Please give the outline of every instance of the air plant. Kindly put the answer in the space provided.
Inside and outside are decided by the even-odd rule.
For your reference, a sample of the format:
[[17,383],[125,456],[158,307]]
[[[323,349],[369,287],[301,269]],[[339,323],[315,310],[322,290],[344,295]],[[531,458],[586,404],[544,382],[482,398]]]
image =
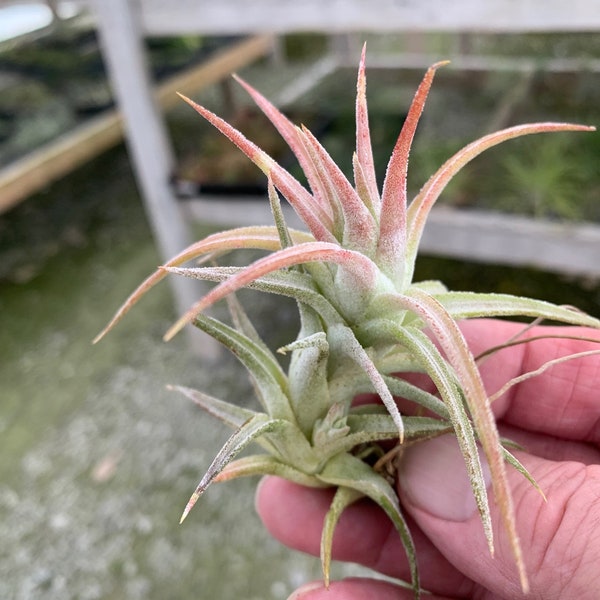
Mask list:
[[[358,72],[356,107],[356,150],[353,156],[354,183],[349,182],[310,130],[293,125],[279,110],[249,84],[236,78],[281,134],[297,158],[309,184],[307,189],[245,136],[215,114],[184,96],[184,100],[243,151],[266,174],[274,225],[241,227],[213,234],[192,245],[157,270],[136,289],[97,338],[101,338],[153,286],[170,273],[219,283],[170,327],[164,338],[168,341],[188,323],[200,328],[230,349],[250,373],[262,411],[243,408],[189,388],[173,387],[234,429],[196,488],[183,512],[182,522],[210,483],[250,475],[273,474],[307,486],[336,488],[322,527],[321,558],[325,582],[329,580],[332,538],[340,514],[352,503],[366,496],[382,507],[397,529],[408,558],[415,597],[421,595],[415,547],[394,488],[394,454],[390,449],[452,431],[458,440],[491,554],[495,551],[489,503],[478,447],[482,448],[491,473],[493,496],[500,509],[523,590],[529,588],[506,473],[507,464],[536,484],[500,438],[476,361],[461,332],[459,321],[466,318],[521,316],[600,328],[600,321],[574,309],[510,295],[450,291],[439,281],[412,282],[417,250],[430,209],[446,185],[461,168],[486,149],[515,137],[544,132],[594,130],[588,126],[546,122],[514,126],[485,136],[464,147],[442,165],[411,202],[407,203],[407,169],[410,146],[436,71],[444,62],[429,67],[416,93],[390,159],[381,191],[376,182],[367,111],[364,48]],[[245,287],[296,299],[300,317],[300,330],[296,339],[277,351],[292,354],[287,371],[261,339],[233,293]],[[236,249],[266,250],[266,255],[245,267],[215,266],[214,259]],[[308,228],[306,232],[287,228],[278,196],[282,194]],[[227,297],[233,325],[204,314],[204,310]],[[402,378],[402,373],[426,373],[438,391],[433,394]],[[395,396],[415,403],[417,416],[400,415]],[[264,452],[237,458],[253,442]],[[377,400],[356,405],[354,398],[372,392]],[[198,258],[200,266],[182,266]]]

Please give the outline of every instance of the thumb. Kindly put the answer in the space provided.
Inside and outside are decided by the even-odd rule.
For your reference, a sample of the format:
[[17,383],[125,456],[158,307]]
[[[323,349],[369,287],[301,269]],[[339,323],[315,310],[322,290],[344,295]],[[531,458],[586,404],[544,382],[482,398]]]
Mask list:
[[[593,501],[600,497],[600,465],[586,465],[576,462],[555,462],[525,453],[519,453],[519,458],[547,495],[547,503],[523,476],[510,467],[507,472],[513,494],[517,525],[531,587],[531,597],[596,599],[600,583],[600,503]],[[490,555],[462,456],[454,435],[446,435],[406,449],[400,469],[399,492],[404,506],[427,536],[456,568],[482,588],[491,592],[496,598],[524,598],[506,534],[503,529],[499,513],[490,492],[490,502],[495,540],[495,557]],[[484,463],[484,473],[490,490],[489,472]]]

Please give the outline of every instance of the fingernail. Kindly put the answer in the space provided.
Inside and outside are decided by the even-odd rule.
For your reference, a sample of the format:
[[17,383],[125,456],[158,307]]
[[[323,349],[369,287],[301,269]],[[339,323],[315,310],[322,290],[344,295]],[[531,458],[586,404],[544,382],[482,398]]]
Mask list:
[[301,600],[305,594],[319,589],[323,589],[323,581],[314,581],[300,587],[289,596],[288,600]]
[[[405,450],[400,468],[399,480],[403,498],[415,507],[425,511],[436,517],[457,522],[466,521],[478,511],[463,456],[454,435],[447,434],[427,441],[415,444]],[[485,485],[489,487],[491,478],[488,465],[480,449]]]

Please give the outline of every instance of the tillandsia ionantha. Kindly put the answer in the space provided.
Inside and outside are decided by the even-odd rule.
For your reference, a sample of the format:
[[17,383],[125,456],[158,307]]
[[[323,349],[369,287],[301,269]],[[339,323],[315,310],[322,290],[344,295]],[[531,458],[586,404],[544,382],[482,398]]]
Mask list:
[[[413,282],[416,254],[428,214],[443,189],[460,169],[486,149],[515,137],[544,132],[594,130],[589,126],[546,122],[514,126],[485,136],[464,147],[442,165],[411,202],[407,204],[407,169],[410,146],[436,71],[444,62],[429,67],[417,90],[391,156],[381,191],[377,184],[369,130],[366,95],[365,52],[363,48],[358,74],[356,105],[356,149],[353,155],[354,183],[348,180],[309,129],[293,125],[274,105],[243,80],[236,78],[281,134],[297,158],[308,182],[309,190],[247,138],[214,113],[184,97],[189,104],[244,152],[266,175],[274,225],[241,227],[213,234],[192,245],[154,272],[135,290],[96,340],[100,339],[150,288],[170,273],[218,283],[166,332],[166,341],[190,323],[217,339],[236,355],[251,376],[262,410],[256,411],[227,403],[200,391],[173,386],[235,430],[215,458],[185,507],[182,522],[210,483],[248,475],[273,474],[307,486],[332,487],[336,490],[322,529],[321,558],[325,582],[329,580],[332,539],[340,514],[352,503],[366,496],[382,507],[397,529],[408,558],[415,597],[420,595],[419,574],[413,541],[394,488],[394,461],[390,449],[452,431],[458,440],[491,554],[494,544],[489,502],[478,447],[482,449],[491,474],[493,496],[500,509],[523,591],[528,585],[505,466],[512,466],[537,485],[500,438],[477,364],[461,332],[459,320],[482,317],[530,317],[599,328],[600,321],[571,308],[509,295],[450,291],[439,281]],[[287,372],[261,338],[233,294],[243,286],[296,299],[300,317],[299,336],[277,352],[291,354]],[[213,259],[236,249],[259,249],[267,254],[245,267],[214,266]],[[289,229],[284,221],[280,192],[306,225],[307,231]],[[223,298],[228,298],[232,325],[202,313],[205,309]],[[403,372],[428,374],[438,392],[431,393],[402,378]],[[414,402],[416,415],[400,415],[395,397]],[[265,452],[238,458],[238,454],[255,441]],[[354,398],[371,392],[377,400],[356,405]],[[201,258],[199,266],[185,267],[187,262]]]

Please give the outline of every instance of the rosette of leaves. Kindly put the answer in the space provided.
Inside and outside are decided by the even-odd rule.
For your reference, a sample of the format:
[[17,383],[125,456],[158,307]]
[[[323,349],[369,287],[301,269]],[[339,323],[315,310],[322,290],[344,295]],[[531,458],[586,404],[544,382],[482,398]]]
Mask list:
[[[174,387],[235,430],[212,462],[186,506],[182,521],[210,483],[248,475],[273,474],[307,486],[332,487],[336,490],[323,526],[321,552],[324,577],[328,582],[333,533],[342,511],[359,498],[368,497],[382,507],[397,529],[408,558],[415,598],[421,593],[414,544],[394,488],[394,453],[388,450],[448,432],[456,434],[491,553],[495,550],[489,504],[478,447],[482,449],[492,477],[492,491],[509,538],[523,590],[528,588],[506,473],[507,463],[535,483],[500,438],[478,367],[458,324],[462,318],[522,316],[600,328],[599,320],[580,312],[537,300],[506,295],[448,291],[439,281],[413,282],[415,259],[426,219],[436,199],[456,172],[484,150],[512,138],[543,132],[593,130],[587,126],[546,122],[511,127],[474,141],[446,161],[408,204],[406,183],[409,149],[439,62],[427,71],[417,91],[392,153],[381,191],[375,177],[366,103],[365,53],[363,49],[358,75],[356,106],[356,149],[353,155],[354,181],[350,183],[311,132],[295,125],[248,83],[238,80],[278,130],[296,156],[309,184],[307,189],[250,140],[212,112],[190,100],[185,101],[226,136],[266,174],[275,225],[240,227],[211,235],[184,250],[144,281],[131,295],[97,339],[103,336],[150,288],[170,273],[219,283],[170,328],[164,339],[170,339],[189,322],[209,334],[230,349],[249,371],[262,410],[255,411],[233,405],[196,390]],[[274,352],[267,347],[232,294],[243,286],[296,299],[301,321],[299,335],[278,352],[292,353],[288,370],[283,369]],[[266,255],[244,267],[212,266],[213,258],[244,247],[266,251]],[[282,194],[306,225],[307,232],[287,228],[278,195]],[[228,297],[233,326],[202,313],[207,306]],[[403,372],[428,374],[438,392],[432,394],[402,378]],[[401,416],[394,397],[412,401],[425,416]],[[374,393],[379,400],[357,406],[352,400],[362,393]],[[237,458],[253,441],[263,452]],[[200,258],[199,266],[182,266]]]

